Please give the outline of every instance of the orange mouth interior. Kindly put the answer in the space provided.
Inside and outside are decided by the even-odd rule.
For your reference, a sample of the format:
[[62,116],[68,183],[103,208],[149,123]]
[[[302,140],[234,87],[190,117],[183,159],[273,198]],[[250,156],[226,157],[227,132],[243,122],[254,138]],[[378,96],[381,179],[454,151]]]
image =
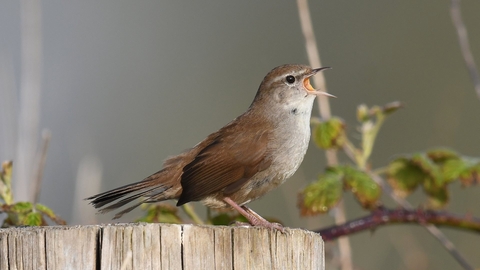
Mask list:
[[303,83],[305,88],[309,91],[315,91],[315,90],[310,83],[310,79],[309,81],[310,78],[306,78]]

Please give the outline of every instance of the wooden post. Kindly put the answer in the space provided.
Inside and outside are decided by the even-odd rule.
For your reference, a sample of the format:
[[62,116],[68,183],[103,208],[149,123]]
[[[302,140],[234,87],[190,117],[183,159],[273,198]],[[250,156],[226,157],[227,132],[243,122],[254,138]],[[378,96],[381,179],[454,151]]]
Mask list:
[[127,224],[76,226],[29,227],[21,228],[0,229],[0,269],[118,269],[162,269],[166,270],[187,269],[311,269],[324,269],[324,248],[322,238],[317,234],[306,230],[286,228],[286,234],[267,229],[252,227],[203,226],[189,225],[156,224]]

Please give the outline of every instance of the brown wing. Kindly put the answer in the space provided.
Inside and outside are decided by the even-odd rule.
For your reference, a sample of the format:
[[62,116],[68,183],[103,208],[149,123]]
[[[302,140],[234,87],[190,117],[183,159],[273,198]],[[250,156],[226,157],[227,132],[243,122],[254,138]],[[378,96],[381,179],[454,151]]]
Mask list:
[[[232,193],[242,186],[242,184],[258,172],[269,167],[270,161],[266,158],[267,150],[267,143],[269,139],[269,133],[267,129],[258,131],[259,130],[251,127],[249,129],[235,128],[224,128],[218,131],[218,134],[211,134],[216,137],[196,156],[194,160],[184,167],[181,182],[183,191],[176,206],[184,204],[190,201],[197,201],[211,194],[219,191],[223,189],[227,193]],[[252,130],[257,130],[254,134]]]

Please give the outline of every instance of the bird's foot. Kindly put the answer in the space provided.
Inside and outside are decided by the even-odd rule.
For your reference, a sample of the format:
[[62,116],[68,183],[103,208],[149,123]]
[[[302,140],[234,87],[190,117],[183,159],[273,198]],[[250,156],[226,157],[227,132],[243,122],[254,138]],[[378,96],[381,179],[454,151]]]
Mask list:
[[273,230],[277,230],[283,233],[285,233],[285,229],[284,228],[281,224],[277,223],[272,223],[268,221],[252,210],[245,205],[240,206],[236,203],[230,198],[228,197],[224,197],[223,199],[224,201],[235,209],[249,221],[250,225],[255,226],[273,229]]
[[254,226],[263,227],[268,228],[273,230],[277,230],[283,233],[285,233],[285,230],[283,226],[279,223],[270,222],[266,220],[256,220],[255,224],[251,224]]

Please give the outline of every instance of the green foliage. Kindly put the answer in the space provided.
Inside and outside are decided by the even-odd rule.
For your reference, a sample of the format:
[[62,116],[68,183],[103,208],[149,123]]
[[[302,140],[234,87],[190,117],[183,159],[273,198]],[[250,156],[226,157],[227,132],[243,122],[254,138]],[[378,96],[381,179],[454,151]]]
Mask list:
[[447,183],[449,183],[457,179],[461,176],[463,172],[467,171],[468,167],[467,163],[460,159],[450,159],[444,162],[443,163],[441,167],[441,172]]
[[313,131],[313,139],[317,146],[323,149],[335,149],[340,148],[343,146],[345,139],[345,126],[344,121],[339,118],[333,117],[327,121],[314,124]]
[[209,218],[209,223],[213,225],[228,225],[234,222],[241,222],[248,223],[248,220],[243,216],[239,214],[225,213],[218,213],[218,214]]
[[397,195],[397,196],[404,197],[414,191],[420,183],[422,183],[425,177],[424,173],[418,168],[412,164],[410,162],[407,158],[399,158],[389,163],[387,174],[389,183],[393,188]]
[[361,205],[365,208],[371,209],[376,207],[377,202],[381,195],[381,187],[366,173],[362,171],[352,167],[348,166],[341,167],[344,174],[343,180],[346,188],[351,190],[354,195]]
[[28,202],[19,202],[14,204],[10,207],[10,210],[19,214],[26,214],[32,212],[33,208],[33,207],[32,203]]
[[227,225],[236,220],[239,215],[234,216],[230,214],[226,213],[222,213],[210,218],[210,222],[214,225]]
[[29,202],[20,202],[10,205],[3,204],[1,207],[3,213],[7,213],[7,218],[3,221],[2,227],[23,226],[47,226],[48,224],[45,218],[47,217],[55,223],[61,225],[66,225],[65,221],[64,221],[54,214],[52,210],[45,206],[41,204],[33,204]]
[[164,223],[179,224],[183,223],[182,219],[178,215],[178,208],[168,204],[160,203],[162,204],[144,204],[140,207],[144,210],[146,210],[146,215],[135,221],[137,222],[160,223]]
[[13,202],[13,196],[11,190],[11,179],[12,175],[13,165],[12,161],[6,161],[2,163],[2,169],[0,172],[0,198],[7,204],[12,204]]
[[53,210],[42,204],[38,203],[36,204],[35,205],[35,209],[43,216],[42,219],[43,221],[43,217],[47,217],[51,220],[56,224],[61,225],[65,225],[66,223],[66,222],[54,213]]
[[[361,147],[355,147],[345,134],[345,124],[341,119],[334,117],[325,122],[318,121],[314,122],[313,133],[312,137],[318,147],[324,149],[343,149],[350,158],[354,161],[356,166],[337,166],[328,168],[326,172],[319,176],[318,180],[312,183],[299,193],[298,200],[298,205],[302,215],[312,215],[327,212],[337,204],[341,198],[343,188],[352,192],[357,200],[364,208],[369,209],[375,208],[378,204],[381,194],[381,187],[372,178],[369,174],[368,161],[372,152],[376,137],[386,117],[403,106],[400,102],[392,102],[382,107],[378,106],[374,106],[370,108],[363,104],[358,106],[357,111],[357,118],[361,126],[359,129],[361,133]],[[409,183],[399,183],[405,187],[403,188],[408,190],[412,188]]]
[[423,183],[425,189],[425,183],[429,187],[425,190],[429,190],[436,189],[442,187],[445,183],[443,176],[440,171],[440,167],[435,163],[426,155],[421,153],[417,153],[412,156],[410,160],[414,166],[418,167],[424,174],[425,178]]
[[318,180],[308,185],[304,190],[299,193],[298,200],[298,204],[302,215],[307,216],[319,214],[327,212],[337,204],[341,199],[343,188],[352,192],[355,196],[358,202],[365,208],[374,208],[376,205],[381,195],[381,188],[369,175],[362,171],[350,166],[337,166],[328,168],[325,174],[319,176]]
[[11,187],[12,167],[12,161],[7,161],[2,164],[2,169],[0,172],[0,197],[3,203],[0,203],[0,212],[8,214],[3,222],[2,227],[21,226],[42,226],[49,225],[45,218],[46,216],[55,223],[62,225],[67,223],[54,214],[51,209],[41,204],[33,204],[30,202],[20,202],[14,203]]
[[427,151],[426,153],[418,153],[408,157],[400,157],[393,161],[388,165],[387,174],[389,182],[397,194],[405,197],[415,190],[418,186],[422,186],[428,197],[429,206],[435,208],[443,207],[449,200],[448,184],[458,179],[465,185],[469,185],[476,183],[480,180],[480,160],[468,157],[464,157],[451,150],[439,148]]
[[46,225],[40,212],[29,212],[23,220],[22,224],[29,226],[37,226]]
[[428,195],[428,201],[427,206],[431,208],[437,209],[438,208],[442,208],[448,203],[449,199],[449,195],[448,190],[446,186],[439,188],[431,189],[427,191],[424,186],[425,191]]
[[[192,220],[186,220],[181,217],[178,212],[178,208],[174,206],[167,203],[159,203],[157,204],[144,204],[141,206],[142,210],[146,211],[146,214],[142,217],[136,220],[136,222],[159,223],[184,224],[182,223],[193,222],[199,224],[204,224],[198,217],[193,217],[192,214],[193,208],[188,210],[182,207],[184,211]],[[216,225],[228,225],[234,222],[248,223],[248,220],[244,217],[236,212],[219,212],[212,216],[209,214],[207,221],[209,224]],[[273,222],[282,223],[277,220],[272,218],[267,218],[267,220]]]
[[53,211],[53,210],[42,204],[37,203],[35,206],[37,210],[46,216],[53,220],[57,218]]
[[342,184],[341,180],[343,176],[343,172],[331,169],[326,172],[326,173],[319,176],[318,180],[308,185],[298,196],[298,205],[302,215],[313,215],[327,212],[340,201],[342,193]]
[[427,151],[426,154],[430,159],[436,163],[442,163],[446,161],[459,158],[459,156],[455,151],[445,148],[438,148]]
[[360,147],[356,147],[348,138],[345,133],[345,122],[335,117],[323,122],[318,120],[314,122],[312,138],[318,147],[324,149],[343,149],[356,165],[337,166],[328,168],[325,173],[320,175],[317,180],[306,187],[298,196],[300,210],[302,215],[312,215],[327,212],[338,203],[342,195],[342,187],[352,192],[359,203],[366,209],[372,209],[380,204],[381,188],[369,175],[385,172],[389,183],[397,196],[405,197],[421,186],[428,199],[428,206],[435,208],[446,206],[450,198],[448,187],[449,183],[458,180],[465,186],[471,185],[480,181],[480,160],[462,156],[450,149],[440,148],[430,150],[426,152],[395,158],[385,169],[371,170],[369,160],[377,135],[387,116],[398,110],[403,105],[399,102],[394,102],[381,106],[375,106],[369,107],[363,104],[357,107],[357,118],[360,125],[358,129],[361,134]]

